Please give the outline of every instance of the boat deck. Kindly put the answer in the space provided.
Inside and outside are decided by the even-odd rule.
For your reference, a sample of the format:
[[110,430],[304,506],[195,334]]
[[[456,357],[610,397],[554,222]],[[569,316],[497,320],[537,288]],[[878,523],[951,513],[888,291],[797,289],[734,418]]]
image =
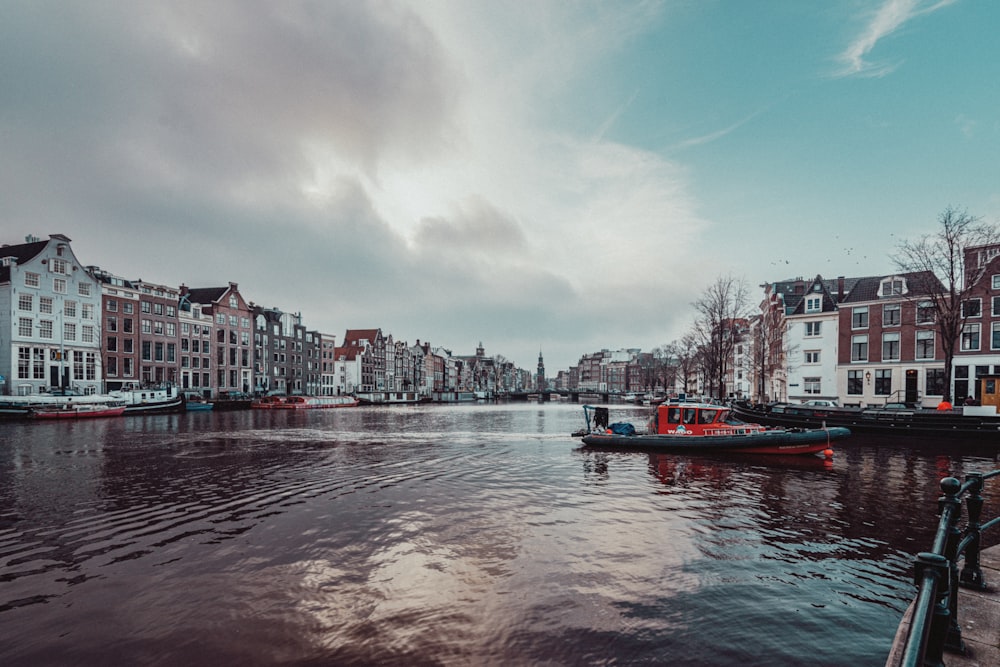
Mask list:
[[[943,655],[944,663],[949,667],[1000,667],[1000,544],[983,550],[980,555],[980,563],[988,590],[976,591],[964,588],[960,588],[957,618],[961,628],[962,637],[967,649],[966,655],[948,652]],[[909,609],[901,622],[885,667],[897,667],[902,657],[902,644],[909,626]]]

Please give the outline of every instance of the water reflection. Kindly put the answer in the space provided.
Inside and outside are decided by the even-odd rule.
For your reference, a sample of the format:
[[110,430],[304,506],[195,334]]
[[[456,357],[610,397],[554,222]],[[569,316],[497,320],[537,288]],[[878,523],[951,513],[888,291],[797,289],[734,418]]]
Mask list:
[[581,449],[568,435],[581,422],[578,406],[487,405],[278,413],[258,411],[164,415],[60,424],[1,424],[0,431],[0,623],[14,640],[0,648],[3,664],[75,663],[248,664],[300,663],[411,664],[592,664],[677,661],[689,664],[839,664],[882,660],[909,595],[911,554],[927,548],[933,531],[938,479],[995,466],[994,453],[853,439],[837,449],[836,458],[710,457]]

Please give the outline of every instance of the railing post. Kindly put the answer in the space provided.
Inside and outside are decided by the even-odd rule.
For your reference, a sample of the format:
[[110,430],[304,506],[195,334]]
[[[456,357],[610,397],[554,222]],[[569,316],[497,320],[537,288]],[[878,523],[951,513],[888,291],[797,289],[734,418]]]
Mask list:
[[[914,579],[919,590],[917,603],[910,629],[910,634],[901,664],[910,666],[937,667],[944,667],[943,655],[950,614],[948,603],[947,583],[949,577],[947,560],[939,554],[928,552],[921,552],[916,556],[914,568]],[[925,604],[934,609],[931,618],[927,619],[920,611]]]
[[984,500],[981,494],[983,487],[983,474],[978,472],[968,473],[966,480],[970,485],[967,499],[968,517],[967,533],[969,540],[968,545],[965,550],[965,563],[960,576],[961,585],[967,588],[979,590],[986,590],[986,585],[980,564],[981,534],[981,516]]
[[936,544],[935,552],[944,556],[947,562],[947,579],[944,584],[942,604],[947,604],[948,613],[945,626],[941,628],[935,626],[935,630],[944,631],[944,649],[964,654],[965,648],[957,618],[958,602],[958,585],[957,550],[961,535],[958,525],[962,510],[960,497],[961,483],[955,477],[947,477],[940,482],[940,488],[945,495],[939,499],[939,511],[946,524],[943,544]]

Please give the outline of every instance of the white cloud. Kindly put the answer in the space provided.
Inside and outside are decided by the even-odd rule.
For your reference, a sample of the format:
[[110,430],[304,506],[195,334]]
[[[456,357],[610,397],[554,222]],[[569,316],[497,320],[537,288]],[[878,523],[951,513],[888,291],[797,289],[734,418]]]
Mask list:
[[850,76],[881,77],[893,72],[900,64],[870,62],[867,58],[881,40],[895,33],[914,18],[931,13],[956,2],[958,0],[937,0],[930,2],[919,0],[886,0],[870,17],[865,28],[838,57],[842,66],[837,76]]

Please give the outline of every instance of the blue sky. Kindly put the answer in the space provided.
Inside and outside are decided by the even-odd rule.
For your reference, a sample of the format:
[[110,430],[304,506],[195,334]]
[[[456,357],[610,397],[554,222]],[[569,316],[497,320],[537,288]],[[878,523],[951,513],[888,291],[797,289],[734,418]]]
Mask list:
[[480,343],[530,369],[542,349],[550,374],[601,348],[653,347],[681,337],[693,322],[691,303],[720,275],[743,277],[751,286],[798,276],[876,275],[892,272],[891,252],[901,240],[935,230],[938,214],[951,205],[1000,224],[1000,50],[993,34],[1000,23],[1000,4],[980,0],[562,2],[479,1],[349,2],[8,2],[0,12],[0,210],[6,243],[21,242],[25,234],[71,236],[79,259],[129,277],[199,287],[237,282],[249,300],[303,314],[307,326],[342,338],[344,329],[377,327],[411,342],[419,338],[467,355]]

